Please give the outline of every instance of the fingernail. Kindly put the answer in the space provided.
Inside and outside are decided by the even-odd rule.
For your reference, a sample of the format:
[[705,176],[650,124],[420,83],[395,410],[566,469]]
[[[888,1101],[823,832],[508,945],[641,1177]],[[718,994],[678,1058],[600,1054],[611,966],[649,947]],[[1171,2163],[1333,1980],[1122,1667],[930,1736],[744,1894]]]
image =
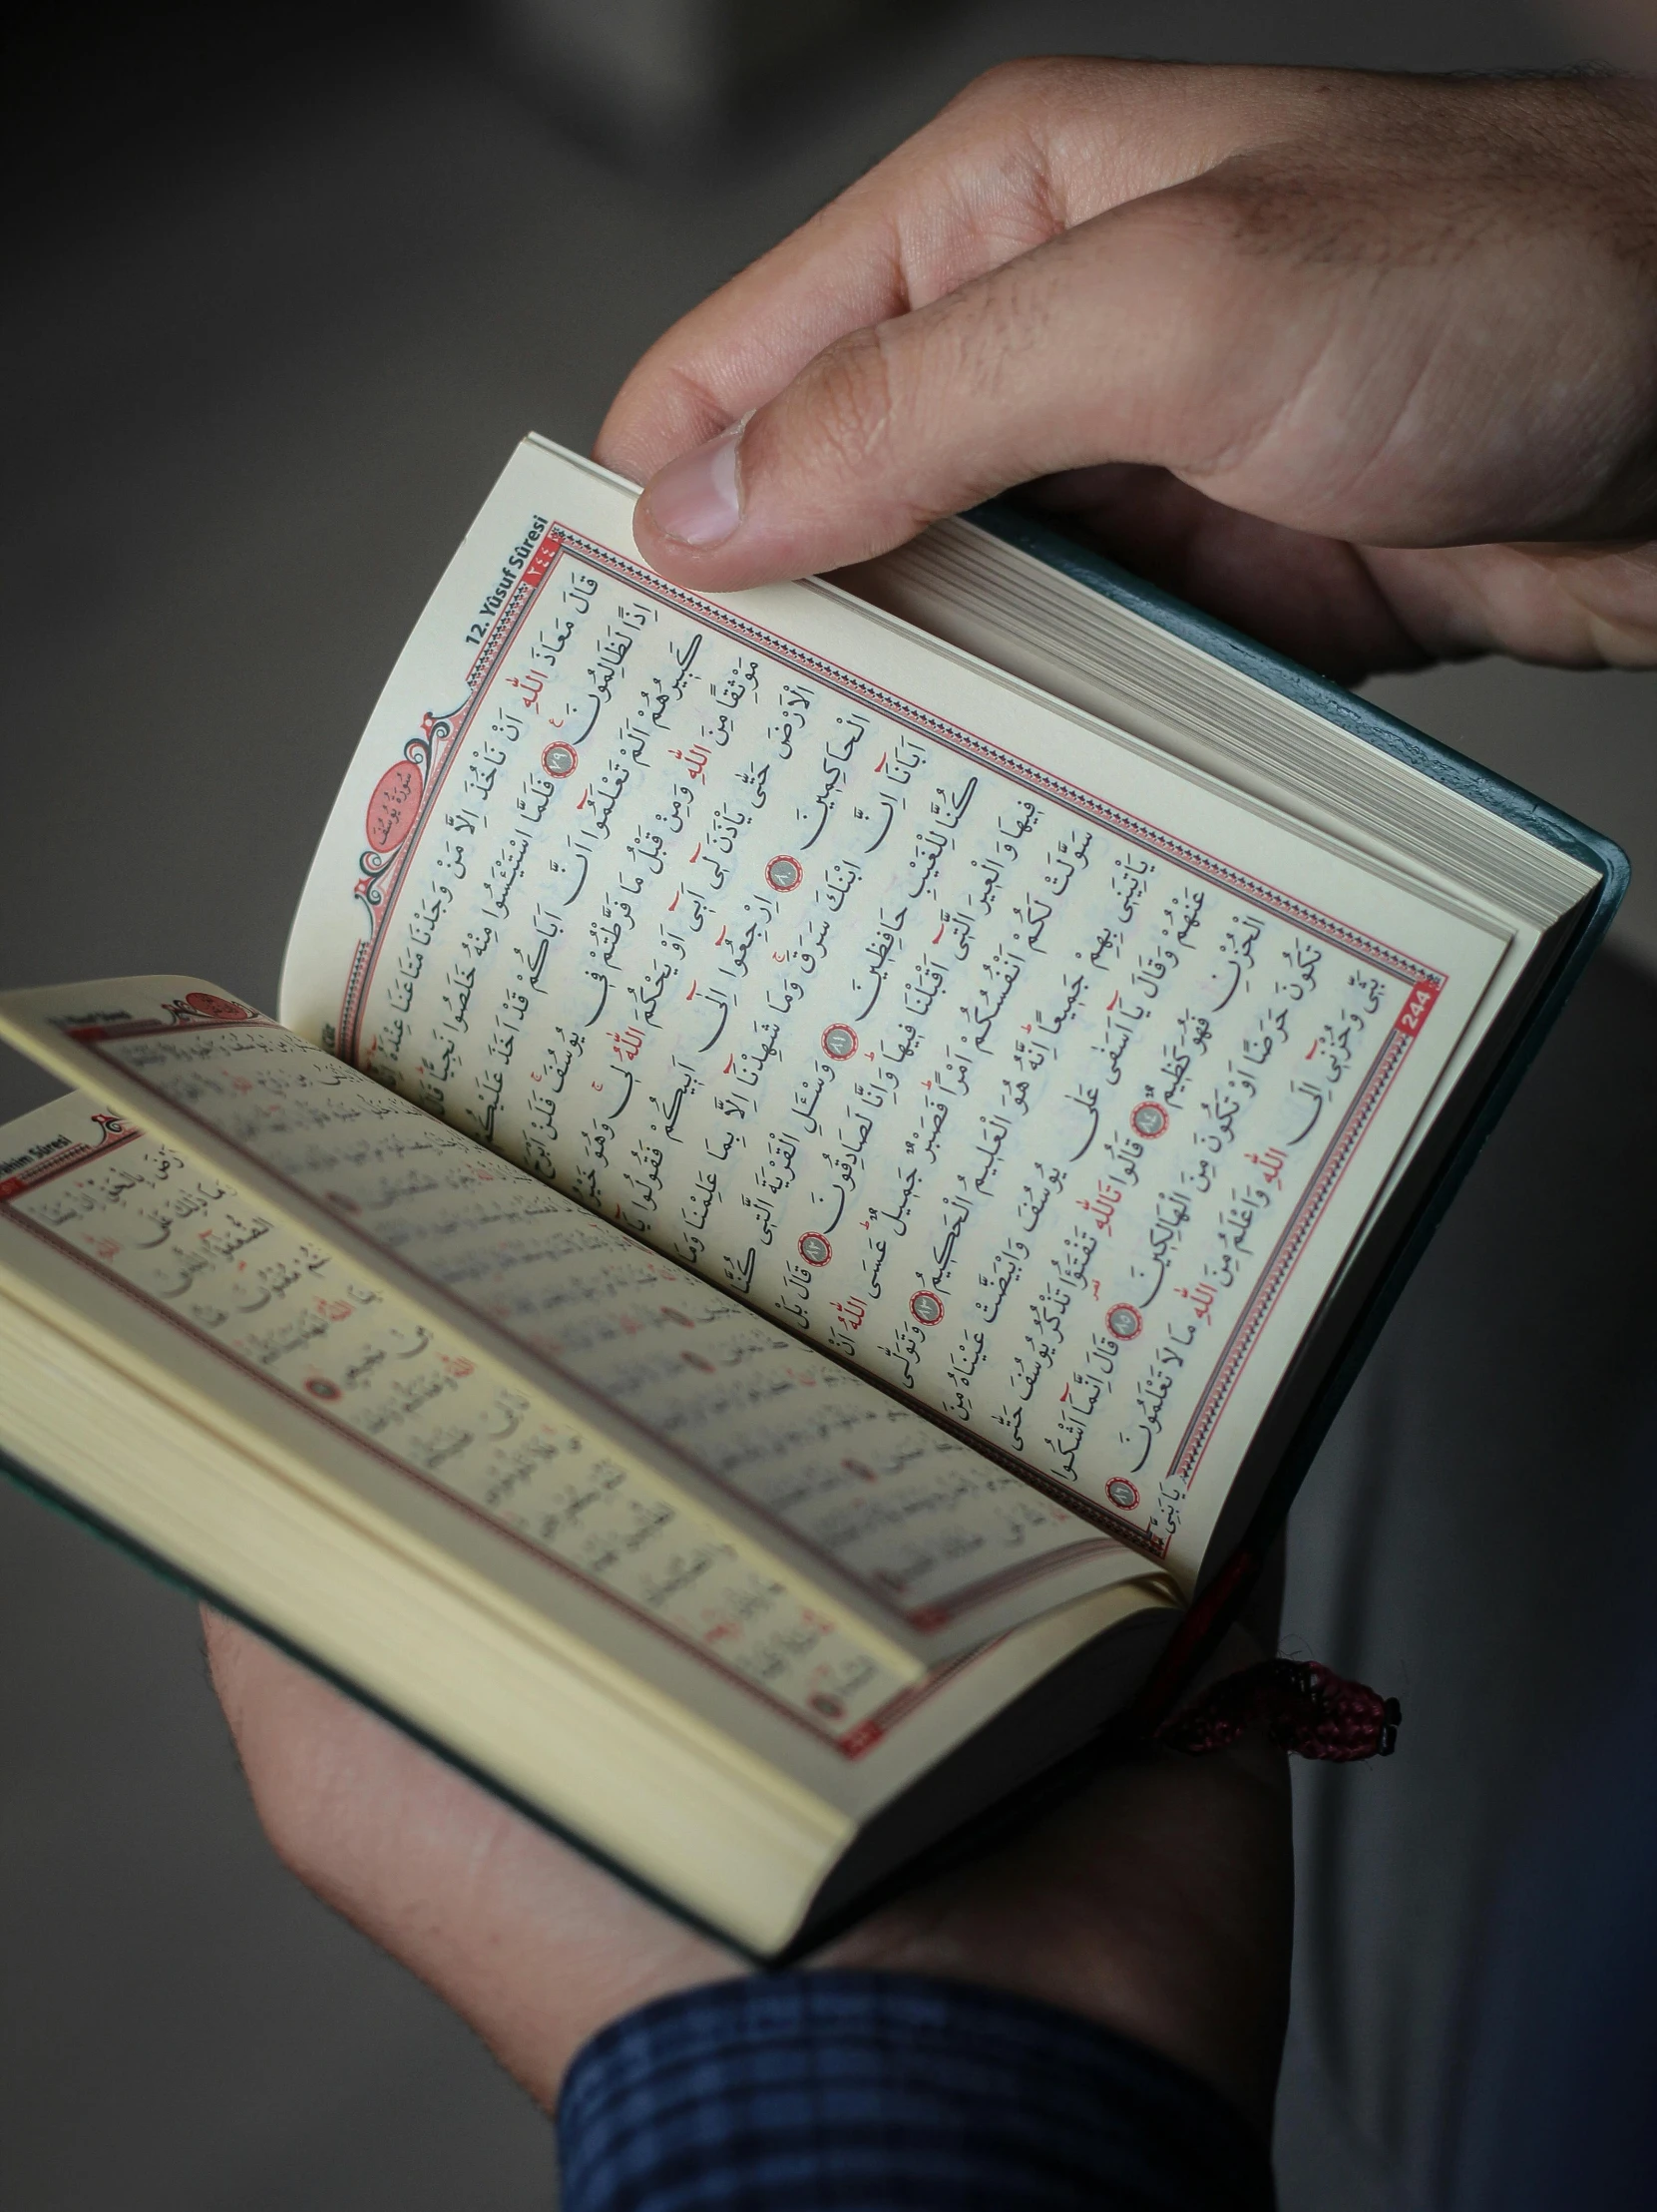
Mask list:
[[745,418],[702,446],[670,462],[653,477],[645,492],[645,504],[653,522],[664,534],[688,546],[702,548],[718,545],[732,534],[741,518],[738,475],[738,451],[745,424]]

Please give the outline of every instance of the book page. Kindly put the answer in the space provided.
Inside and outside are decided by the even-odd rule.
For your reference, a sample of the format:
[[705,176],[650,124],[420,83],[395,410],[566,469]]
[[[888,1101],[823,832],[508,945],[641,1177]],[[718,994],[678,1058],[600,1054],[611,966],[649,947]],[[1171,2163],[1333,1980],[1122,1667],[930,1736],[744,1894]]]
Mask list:
[[615,1443],[657,1457],[663,1475],[774,1548],[775,1563],[811,1574],[827,1603],[854,1597],[871,1631],[897,1633],[904,1652],[933,1664],[1075,1596],[1142,1574],[1144,1564],[1116,1541],[787,1333],[444,1123],[236,1001],[182,979],[122,979],[87,992],[15,994],[0,1003],[0,1019],[46,1038],[67,1073],[82,1065],[190,1148],[210,1135],[240,1177],[264,1176],[263,1195],[317,1209],[332,1241],[372,1269],[393,1265],[403,1292],[444,1299],[450,1321],[482,1320],[531,1386],[557,1384],[565,1405],[609,1421]]
[[1508,948],[1487,992],[1490,1019],[1470,1022],[1372,1211],[1372,1221],[1403,1182],[1412,1158],[1433,1135],[1435,1117],[1494,1032],[1529,1002],[1523,974],[1551,933],[1602,885],[1598,871],[1487,806],[1469,790],[1435,779],[1421,760],[1400,758],[1121,603],[962,518],[951,518],[843,579],[862,598],[991,663],[1002,672],[1111,723],[1121,746],[1176,762],[1190,780],[1221,784],[1271,818],[1295,820],[1333,849],[1363,852],[1376,867],[1420,884],[1454,911],[1511,930]]
[[[1169,1593],[1147,1574],[1061,1607],[977,1653],[929,1671],[876,1650],[855,1618],[835,1617],[623,1448],[618,1449],[414,1302],[364,1278],[326,1236],[305,1235],[203,1160],[84,1096],[71,1095],[0,1131],[0,1332],[15,1343],[21,1315],[42,1349],[37,1397],[15,1364],[6,1375],[0,1443],[172,1564],[285,1632],[283,1575],[234,1514],[258,1468],[274,1491],[259,1530],[291,1524],[298,1513],[369,1534],[382,1563],[361,1581],[363,1603],[401,1566],[443,1586],[446,1617],[461,1598],[648,1712],[666,1701],[684,1753],[722,1771],[747,1772],[855,1819],[884,1802],[1053,1665],[1107,1627],[1149,1613],[1172,1618]],[[59,1333],[97,1351],[97,1366],[130,1376],[150,1453],[106,1447],[95,1466],[58,1466]],[[153,1410],[173,1406],[183,1431],[158,1446]],[[374,1680],[398,1705],[402,1682],[394,1663]],[[197,1467],[193,1481],[167,1487],[180,1456]],[[549,1742],[561,1742],[565,1716],[547,1713]],[[227,1453],[220,1482],[209,1443],[215,1435]]]
[[1230,1477],[1340,1263],[1497,971],[1509,936],[1110,741],[1110,732],[820,585],[703,601],[662,582],[629,553],[627,493],[584,464],[531,443],[504,477],[406,652],[348,777],[294,929],[282,1007],[293,1026],[674,1259],[958,1425],[1191,1581]]
[[459,1505],[843,1745],[859,1743],[909,1683],[858,1642],[855,1629],[824,1617],[646,1472],[573,1425],[559,1404],[464,1349],[414,1304],[355,1278],[345,1257],[263,1212],[257,1202],[175,1147],[83,1100],[68,1100],[0,1133],[0,1219],[79,1263],[400,1472],[406,1479]]

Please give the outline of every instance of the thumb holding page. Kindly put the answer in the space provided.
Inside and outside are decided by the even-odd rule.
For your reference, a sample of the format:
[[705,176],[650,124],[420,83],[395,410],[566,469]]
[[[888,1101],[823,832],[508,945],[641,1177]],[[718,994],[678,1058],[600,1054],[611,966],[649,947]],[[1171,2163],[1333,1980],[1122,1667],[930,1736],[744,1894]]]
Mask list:
[[1298,330],[1278,319],[1279,339],[1268,355],[1237,356],[1247,306],[1217,268],[1164,195],[1097,217],[927,304],[838,337],[746,418],[659,470],[647,483],[634,524],[641,551],[675,580],[721,591],[847,565],[900,544],[929,522],[1030,479],[1107,459],[1148,461],[1213,476],[1283,407],[1317,350],[1320,319],[1302,310]]
[[1521,86],[1065,63],[976,87],[915,141],[666,335],[628,379],[600,441],[603,457],[647,480],[634,525],[641,552],[660,572],[689,587],[723,592],[842,566],[899,545],[933,519],[1033,479],[1114,470],[1060,503],[1132,564],[1349,678],[1369,668],[1499,648],[1563,662],[1644,664],[1657,655],[1648,421],[1657,410],[1657,335],[1629,221],[1657,167],[1657,127],[1636,93],[1566,84]]
[[[646,558],[679,581],[725,591],[863,560],[903,541],[933,519],[1039,476],[1107,461],[1157,465],[1221,503],[1281,525],[1378,546],[1569,535],[1598,521],[1583,511],[1619,497],[1621,408],[1591,404],[1623,332],[1593,306],[1598,270],[1573,258],[1566,238],[1522,237],[1447,263],[1408,252],[1378,268],[1363,250],[1323,254],[1306,235],[1306,211],[1252,159],[1106,212],[918,308],[838,337],[750,415],[657,471],[646,486],[635,528]],[[1567,312],[1536,318],[1534,284],[1514,282],[1524,267]],[[1492,411],[1487,364],[1492,353],[1507,365],[1501,409]],[[1596,359],[1579,359],[1588,329]],[[1617,363],[1636,386],[1638,362]]]

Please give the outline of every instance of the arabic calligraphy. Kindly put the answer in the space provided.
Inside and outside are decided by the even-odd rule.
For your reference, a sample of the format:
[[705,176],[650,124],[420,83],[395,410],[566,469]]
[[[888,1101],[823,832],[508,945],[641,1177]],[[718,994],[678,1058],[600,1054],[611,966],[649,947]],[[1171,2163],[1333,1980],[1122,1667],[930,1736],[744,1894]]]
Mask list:
[[[40,1184],[7,1201],[11,1210],[219,1349],[246,1371],[641,1614],[831,1737],[848,1736],[893,1700],[904,1685],[848,1632],[813,1609],[670,1492],[573,1428],[556,1404],[460,1349],[412,1303],[352,1280],[344,1260],[274,1221],[170,1145],[145,1136],[109,1160]],[[407,1181],[426,1171],[411,1161]]]
[[1418,965],[1089,798],[1018,771],[1018,765],[720,608],[695,601],[560,524],[562,558],[499,653],[342,1016],[342,1034],[375,1077],[672,1259],[1095,1505],[1165,1551],[1205,1435],[1283,1278],[1272,1256],[1317,1216],[1351,1155],[1347,1136],[1403,1058],[1409,1006],[1433,1003]]
[[[929,1629],[1036,1570],[1096,1556],[1103,1572],[1133,1563],[1063,1508],[768,1320],[393,1093],[274,1024],[248,1023],[232,1028],[151,1034],[104,1043],[101,1053],[189,1111],[567,1377],[622,1409],[689,1463],[856,1579],[882,1605]],[[651,1145],[630,1167],[636,1177],[655,1172]]]

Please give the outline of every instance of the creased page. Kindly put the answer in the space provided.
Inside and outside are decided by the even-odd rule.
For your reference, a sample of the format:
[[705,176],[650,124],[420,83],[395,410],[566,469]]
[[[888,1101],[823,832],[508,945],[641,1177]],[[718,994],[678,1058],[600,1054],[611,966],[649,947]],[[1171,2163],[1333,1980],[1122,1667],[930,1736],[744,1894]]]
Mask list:
[[[452,1320],[475,1315],[518,1360],[521,1379],[556,1383],[567,1404],[610,1419],[615,1444],[657,1455],[664,1475],[731,1520],[733,1531],[770,1541],[780,1565],[811,1574],[830,1601],[851,1591],[871,1629],[900,1632],[904,1651],[933,1664],[1069,1599],[1142,1574],[1143,1562],[1110,1538],[846,1369],[508,1161],[239,1002],[184,979],[127,979],[82,992],[14,994],[0,1002],[0,1017],[27,1043],[48,1039],[66,1073],[95,1074],[187,1144],[209,1134],[245,1172],[276,1178],[273,1195],[313,1207],[362,1264],[395,1264],[401,1281],[440,1295]],[[168,1254],[189,1279],[209,1253],[187,1241]],[[307,1309],[295,1321],[294,1358],[326,1319]]]
[[532,443],[511,466],[422,622],[353,765],[307,890],[283,986],[286,1017],[387,1086],[1008,1456],[1033,1484],[1192,1576],[1229,1480],[1322,1297],[1501,959],[1505,936],[1110,741],[1109,731],[818,585],[702,601],[654,577],[629,552],[627,494],[593,469]]

